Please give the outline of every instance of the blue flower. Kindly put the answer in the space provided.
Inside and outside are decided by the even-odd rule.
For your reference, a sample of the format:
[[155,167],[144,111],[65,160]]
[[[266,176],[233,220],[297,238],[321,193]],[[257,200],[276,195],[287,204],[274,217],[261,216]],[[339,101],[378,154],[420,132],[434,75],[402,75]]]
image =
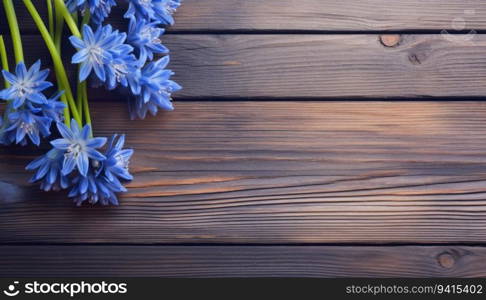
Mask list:
[[87,176],[89,167],[89,158],[93,159],[95,163],[105,160],[105,156],[96,150],[104,145],[107,139],[102,137],[94,138],[90,138],[90,133],[91,129],[90,125],[85,125],[82,131],[75,120],[71,120],[71,129],[61,123],[56,124],[63,138],[51,141],[51,144],[57,149],[65,151],[62,169],[62,175],[68,175],[76,168],[82,176]]
[[79,10],[83,13],[87,10],[89,10],[91,14],[91,21],[96,25],[101,24],[104,20],[110,14],[112,6],[116,6],[116,2],[113,0],[67,0],[66,4],[69,10],[72,12]]
[[50,129],[51,121],[49,118],[37,115],[38,109],[33,110],[27,106],[16,111],[10,111],[7,115],[7,121],[4,125],[4,135],[3,142],[7,144],[15,142],[16,144],[26,145],[27,141],[26,136],[30,139],[32,143],[38,146],[40,143],[40,135],[46,137],[50,135]]
[[114,135],[110,140],[108,148],[105,154],[106,159],[103,163],[103,170],[106,177],[109,181],[113,181],[117,177],[126,180],[132,180],[133,176],[129,172],[128,168],[130,159],[134,151],[131,149],[123,149],[125,141],[125,136],[123,135],[120,136]]
[[31,183],[41,181],[41,189],[45,191],[65,189],[69,186],[69,181],[68,177],[62,174],[61,170],[64,157],[64,152],[57,149],[52,149],[44,155],[31,162],[26,168],[26,170],[37,170],[33,176],[30,181]]
[[173,15],[176,11],[177,9],[180,5],[180,0],[160,0],[162,1],[157,1],[156,5],[156,9],[155,9],[157,20],[161,22],[169,25],[173,25],[174,23]]
[[157,25],[161,23],[157,22],[148,22],[142,19],[137,21],[135,18],[131,18],[129,26],[128,37],[128,43],[129,43],[137,48],[139,53],[139,60],[142,65],[148,60],[153,60],[154,53],[157,54],[165,54],[169,52],[168,48],[161,44],[160,36],[164,33],[164,28],[158,28]]
[[114,55],[114,59],[110,61],[107,65],[106,70],[107,77],[106,82],[106,87],[110,90],[116,88],[119,82],[123,87],[128,87],[128,82],[129,74],[136,72],[139,64],[137,60],[133,54],[125,54],[122,53]]
[[79,176],[73,180],[73,187],[68,196],[74,198],[74,202],[79,206],[87,199],[90,204],[100,203],[103,205],[118,205],[118,200],[115,193],[122,192],[126,192],[126,190],[118,180],[114,181],[108,181],[103,175],[96,175],[92,170],[85,177]]
[[107,70],[113,74],[116,71],[112,70],[113,66],[113,60],[118,57],[124,57],[133,51],[133,47],[124,43],[127,35],[116,30],[114,31],[110,25],[103,26],[98,28],[94,34],[92,30],[88,25],[84,25],[82,29],[83,33],[83,39],[74,36],[70,37],[70,40],[73,45],[78,51],[72,58],[72,63],[81,65],[79,80],[84,81],[89,76],[93,69],[99,80],[105,83]]
[[144,67],[140,72],[132,74],[132,75],[137,77],[130,78],[130,87],[132,91],[136,96],[134,100],[129,102],[130,113],[132,118],[145,118],[148,111],[153,115],[155,115],[159,108],[166,110],[173,110],[173,106],[171,102],[171,94],[181,89],[180,85],[169,79],[174,73],[171,71],[165,69],[170,59],[168,55],[158,60],[151,62]]
[[110,140],[105,155],[107,159],[99,163],[93,164],[89,170],[87,176],[79,176],[73,179],[73,187],[68,196],[74,198],[75,203],[80,206],[85,200],[92,204],[99,203],[103,205],[118,205],[118,201],[116,193],[125,192],[126,188],[121,184],[120,179],[127,180],[132,180],[133,178],[128,171],[129,161],[133,153],[133,149],[123,149],[125,139],[124,135],[114,135]]
[[174,24],[174,20],[172,16],[180,5],[180,0],[129,0],[129,7],[125,15],[126,18],[130,18],[134,17],[137,19],[145,19],[149,21],[157,21],[163,24],[172,25]]
[[8,81],[11,85],[10,87],[0,92],[0,99],[9,101],[13,101],[13,108],[16,109],[22,106],[27,101],[38,104],[44,104],[48,101],[42,91],[52,86],[52,83],[45,81],[49,73],[49,70],[40,70],[41,63],[39,59],[35,64],[31,66],[28,71],[23,61],[16,66],[15,75],[4,70],[3,69],[2,73],[6,81]]
[[60,92],[55,94],[52,98],[47,99],[46,103],[39,106],[41,114],[46,117],[50,119],[51,121],[56,123],[61,122],[64,120],[64,112],[63,112],[66,107],[66,105],[57,99],[62,95],[62,92]]
[[91,8],[91,22],[97,25],[101,24],[109,15],[111,12],[112,7],[117,5],[115,1],[113,0],[100,0],[100,4],[97,6],[93,8]]

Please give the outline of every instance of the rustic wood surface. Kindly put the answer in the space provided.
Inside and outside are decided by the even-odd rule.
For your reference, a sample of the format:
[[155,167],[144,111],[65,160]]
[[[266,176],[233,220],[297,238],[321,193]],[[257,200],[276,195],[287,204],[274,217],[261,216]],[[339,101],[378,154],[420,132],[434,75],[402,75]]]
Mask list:
[[[41,193],[36,186],[26,184],[30,175],[23,167],[47,148],[0,147],[0,276],[184,276],[188,277],[235,276],[387,277],[485,277],[486,211],[486,103],[481,101],[486,93],[486,4],[478,0],[417,1],[258,0],[186,0],[176,17],[177,23],[162,40],[172,51],[171,67],[185,89],[176,96],[176,111],[142,121],[129,121],[123,96],[91,90],[96,135],[109,135],[115,132],[127,133],[127,145],[136,149],[131,168],[137,179],[128,185],[129,192],[121,196],[121,207],[74,207],[63,193]],[[19,9],[28,62],[41,57],[47,66],[51,62],[26,11]],[[0,9],[0,34],[7,33],[5,20]],[[120,9],[115,10],[114,22],[121,27]],[[441,34],[443,28],[454,35]]]
[[123,276],[205,277],[370,277],[484,277],[486,273],[486,249],[482,247],[434,246],[420,247],[414,246],[382,247],[370,246],[366,247],[320,246],[272,246],[268,247],[230,246],[49,246],[0,246],[0,252],[13,253],[7,257],[0,254],[0,276],[23,276],[27,274],[31,277],[42,276],[58,277],[69,276],[89,276],[95,273],[100,276],[114,277]]
[[237,102],[230,102],[178,102],[176,111],[142,121],[128,122],[124,103],[93,104],[96,134],[103,136],[116,132],[126,132],[128,144],[137,150],[131,166],[136,178],[121,199],[122,205],[117,208],[74,208],[63,194],[45,194],[25,184],[30,174],[22,168],[34,157],[30,151],[20,154],[18,149],[0,148],[0,169],[10,172],[0,172],[0,182],[11,187],[0,199],[5,203],[0,213],[1,241],[37,243],[51,242],[182,243],[392,243],[434,243],[459,242],[480,243],[486,239],[485,207],[486,162],[484,153],[486,130],[486,102]]
[[[214,97],[231,98],[241,97],[266,98],[362,98],[405,97],[410,98],[431,96],[440,97],[458,97],[481,96],[486,94],[486,36],[476,35],[471,42],[453,42],[446,39],[441,35],[402,35],[399,44],[394,47],[386,47],[381,43],[379,34],[365,35],[169,35],[165,39],[167,44],[174,52],[171,66],[176,72],[175,79],[184,83],[185,88],[177,97],[189,97],[210,98]],[[468,39],[465,35],[454,37]]]
[[[455,31],[456,28],[467,30],[486,30],[486,9],[482,0],[429,0],[425,1],[417,0],[404,0],[398,1],[378,0],[229,0],[184,0],[184,4],[178,11],[176,25],[169,30],[174,32],[195,31],[252,31],[256,30],[277,31],[416,31],[431,30],[435,31],[448,30]],[[32,31],[36,28],[23,6],[22,1],[15,1],[18,8],[24,31]],[[122,17],[126,6],[123,1],[119,1],[119,7],[114,9],[111,22],[119,26],[125,26]],[[36,3],[42,14],[46,16],[44,3]],[[3,17],[3,11],[0,11],[0,17]]]

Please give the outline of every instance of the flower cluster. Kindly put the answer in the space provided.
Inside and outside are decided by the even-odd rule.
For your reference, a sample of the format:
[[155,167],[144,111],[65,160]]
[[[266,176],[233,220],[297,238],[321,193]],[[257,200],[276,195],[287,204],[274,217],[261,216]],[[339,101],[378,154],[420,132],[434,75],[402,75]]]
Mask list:
[[39,145],[41,136],[45,138],[51,134],[50,129],[52,123],[61,121],[64,104],[58,100],[60,95],[58,94],[51,98],[47,98],[44,94],[45,90],[53,85],[46,80],[49,70],[40,70],[41,62],[38,61],[28,69],[22,61],[17,65],[14,74],[3,69],[2,74],[9,87],[0,92],[0,99],[6,101],[7,105],[2,121],[0,121],[0,143],[7,145],[14,143],[23,145],[27,144],[29,139],[34,145]]
[[30,182],[41,181],[41,188],[46,191],[72,188],[68,196],[73,198],[76,204],[80,205],[87,200],[92,204],[96,203],[118,205],[118,200],[115,193],[127,191],[119,180],[131,180],[132,176],[128,172],[129,161],[133,153],[133,149],[123,149],[125,138],[121,136],[113,135],[104,154],[98,150],[106,144],[107,139],[102,137],[90,138],[91,126],[86,124],[81,130],[74,119],[70,128],[61,123],[56,124],[63,138],[50,141],[53,148],[46,154],[35,160],[26,167],[29,170],[37,170]]
[[[82,38],[74,36],[70,38],[72,45],[78,50],[72,59],[72,63],[80,65],[79,81],[84,81],[93,73],[93,81],[95,86],[103,85],[112,90],[120,86],[129,97],[130,114],[132,118],[144,118],[149,110],[154,116],[159,108],[165,110],[174,110],[171,101],[171,94],[181,89],[179,85],[170,79],[174,72],[165,69],[169,63],[168,48],[162,44],[161,37],[165,31],[161,26],[174,24],[172,15],[180,5],[180,0],[128,0],[129,4],[125,17],[129,22],[127,33],[116,31],[109,25],[103,25],[96,21],[89,25],[84,25],[82,29]],[[111,1],[89,0],[71,0],[69,7],[75,9],[95,11],[102,6],[112,7]],[[156,60],[155,55],[166,55]]]
[[[51,149],[45,154],[31,162],[26,168],[34,173],[30,181],[38,183],[43,191],[69,190],[68,196],[78,205],[85,203],[108,205],[118,205],[117,193],[127,191],[123,183],[134,179],[129,171],[129,163],[134,151],[130,149],[124,149],[125,136],[115,134],[109,139],[102,137],[93,137],[86,84],[88,80],[95,86],[103,86],[109,90],[117,89],[129,96],[129,111],[132,118],[145,118],[148,111],[154,116],[159,109],[172,110],[171,95],[182,88],[170,78],[174,73],[166,68],[169,63],[168,49],[162,43],[161,37],[165,31],[164,27],[174,23],[173,14],[180,5],[180,0],[128,0],[128,9],[124,15],[127,25],[126,33],[105,23],[117,1],[113,0],[49,0],[49,28],[39,15],[32,0],[22,1],[32,17],[47,45],[53,62],[57,86],[48,81],[49,70],[42,70],[40,60],[28,67],[24,63],[21,38],[13,0],[3,0],[3,5],[8,18],[16,64],[16,69],[10,73],[6,46],[0,34],[0,61],[4,69],[1,73],[6,87],[0,93],[0,103],[6,103],[4,115],[0,120],[0,144],[15,144],[26,145],[29,141],[39,147],[42,138],[51,136],[51,128],[56,128],[61,137],[50,141]],[[64,27],[68,27],[73,35],[68,39],[76,51],[70,62],[78,67],[75,92],[69,81],[61,54],[61,39]],[[46,96],[53,87],[59,91]]]

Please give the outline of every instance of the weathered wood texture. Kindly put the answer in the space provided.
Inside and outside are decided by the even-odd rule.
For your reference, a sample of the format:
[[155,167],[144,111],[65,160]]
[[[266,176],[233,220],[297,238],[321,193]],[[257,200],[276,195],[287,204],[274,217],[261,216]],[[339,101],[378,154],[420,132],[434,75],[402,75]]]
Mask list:
[[[380,36],[375,34],[365,35],[190,35],[166,35],[163,40],[172,51],[170,68],[176,72],[174,79],[185,87],[182,91],[175,94],[176,98],[204,99],[225,98],[252,98],[299,99],[308,98],[331,99],[446,97],[478,97],[486,95],[486,35],[477,35],[472,40],[450,41],[440,35],[403,35],[397,47],[385,47],[380,40]],[[46,50],[38,46],[42,43],[39,37],[25,36],[24,41],[27,48],[38,50],[28,52],[27,62],[32,62],[40,57],[49,63],[49,56]],[[98,98],[107,98],[107,93],[98,91],[91,94]],[[467,39],[465,34],[453,37]]]
[[117,208],[74,208],[62,193],[46,194],[26,185],[29,174],[23,168],[35,154],[28,150],[24,153],[12,148],[0,148],[0,170],[0,181],[6,192],[0,194],[0,242],[59,243],[65,242],[86,243],[109,242],[132,243],[416,243],[483,243],[486,239],[486,144],[486,103],[480,102],[236,102],[178,102],[176,111],[143,121],[128,122],[123,104],[93,104],[96,134],[106,136],[116,131],[128,133],[128,145],[136,149],[132,166],[136,179],[121,198],[122,206]]
[[[486,36],[469,30],[486,30],[486,7],[482,0],[407,0],[397,1],[375,0],[224,0],[187,0],[177,14],[177,24],[162,40],[172,51],[171,67],[176,73],[175,79],[186,88],[175,98],[195,101],[176,102],[177,111],[143,121],[129,122],[121,97],[91,90],[96,133],[105,136],[117,132],[128,133],[128,146],[137,149],[131,167],[137,179],[128,185],[129,192],[121,196],[122,207],[74,207],[63,193],[44,193],[26,183],[29,175],[24,166],[43,150],[15,147],[0,149],[0,276],[281,276],[368,277],[485,277],[486,248],[458,246],[385,246],[393,243],[428,244],[485,244],[486,232],[486,103],[477,101],[459,102],[320,102],[300,101],[331,99],[452,98],[483,97],[486,93]],[[40,58],[48,65],[49,57],[26,10],[18,8],[28,63]],[[119,7],[111,20],[117,28],[127,26]],[[308,243],[337,244],[384,244],[380,246],[309,246]],[[166,244],[201,244],[243,244],[239,246],[170,246]],[[5,18],[0,8],[0,34],[8,33]],[[380,33],[394,31],[401,36],[380,39]],[[34,1],[44,15],[46,1]],[[463,29],[460,35],[439,34],[444,29],[453,34]],[[267,246],[242,246],[248,243]],[[210,101],[223,99],[240,101]]]
[[[486,30],[486,6],[482,0],[429,0],[425,1],[415,0],[390,1],[384,0],[301,0],[224,0],[186,0],[176,15],[177,21],[173,31],[208,31],[237,30],[241,31],[264,30],[283,30],[287,31],[304,30],[331,31],[366,31],[375,30],[380,31],[391,30],[395,31],[404,30],[455,30],[456,28],[482,30]],[[32,31],[35,27],[21,1],[15,1],[18,8],[19,17],[23,22],[23,29]],[[122,17],[125,8],[124,1],[119,1],[120,7],[115,9],[110,22],[125,26]],[[41,1],[36,1],[39,8],[45,16],[45,3]],[[4,20],[3,11],[0,10],[0,20]],[[1,23],[0,28],[7,26]]]
[[[486,29],[486,5],[480,0],[465,1],[457,0],[447,1],[435,0],[429,1],[412,0],[398,1],[376,0],[305,0],[301,1],[291,0],[232,0],[226,1],[210,0],[206,1],[188,0],[179,11],[176,25],[174,30],[261,30],[311,30],[326,31],[409,30],[452,30],[456,28],[454,23],[465,29]],[[465,23],[458,19],[463,18]]]
[[69,276],[125,276],[202,277],[270,277],[274,276],[285,277],[486,277],[486,249],[482,247],[347,247],[319,246],[281,246],[265,247],[243,246],[228,246],[194,247],[180,246],[0,246],[0,276],[27,276],[31,277],[42,276],[56,277]]
[[382,46],[378,35],[196,35],[166,36],[165,41],[174,52],[172,66],[176,73],[175,79],[180,81],[185,87],[178,97],[282,97],[286,98],[305,97],[333,98],[338,97],[403,97],[448,96],[464,97],[471,96],[482,96],[486,94],[486,36],[478,35],[471,41],[452,42],[439,35],[404,35],[400,44],[393,48]]

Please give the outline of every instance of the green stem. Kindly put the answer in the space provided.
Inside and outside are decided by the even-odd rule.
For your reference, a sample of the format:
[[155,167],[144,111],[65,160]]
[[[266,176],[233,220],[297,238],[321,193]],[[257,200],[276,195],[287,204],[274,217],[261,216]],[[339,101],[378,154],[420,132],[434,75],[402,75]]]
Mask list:
[[[70,118],[71,120],[70,113],[71,115],[70,111],[67,98],[65,94],[62,94],[60,98],[63,103],[64,103],[66,107],[64,109],[64,123],[69,129],[70,125]],[[57,80],[58,84],[60,90],[64,90],[61,85],[60,80]]]
[[[77,88],[77,93],[76,102],[78,111],[82,113],[82,96],[83,98],[82,85],[83,83],[78,81]],[[79,74],[79,69],[78,72]]]
[[[87,82],[85,81],[82,82],[78,80],[78,86],[77,84],[78,94],[78,109],[81,113],[82,117],[84,115],[85,123],[91,125],[91,120],[88,102],[87,86]],[[83,16],[81,23],[81,26],[85,26],[84,25],[89,23],[90,19],[90,13],[88,9]],[[80,64],[78,71],[78,78],[81,71],[81,66]]]
[[61,83],[62,88],[64,89],[68,104],[74,118],[81,127],[82,125],[82,121],[79,113],[75,104],[72,92],[65,69],[62,60],[58,51],[46,27],[34,5],[32,4],[31,0],[23,0],[24,4],[28,10],[37,26],[40,32],[51,55],[55,70]]
[[49,31],[51,35],[51,36],[53,39],[55,35],[54,18],[53,11],[53,7],[52,0],[46,0],[47,4],[48,19]]
[[66,23],[70,29],[73,35],[79,38],[83,37],[82,36],[79,30],[76,22],[69,11],[64,2],[64,0],[54,0],[57,5],[56,8],[57,8],[61,11],[60,12],[64,18]]
[[78,24],[78,14],[76,10],[75,12],[71,13],[71,15],[75,23]]
[[91,14],[88,8],[84,13],[81,26],[82,29],[82,26],[89,23],[90,21]]
[[[77,26],[75,21],[67,8],[63,0],[54,0],[58,6],[62,15],[72,34],[78,38],[82,38],[82,34]],[[87,86],[86,82],[80,82],[78,88],[82,91],[81,95],[83,111],[86,124],[91,125],[91,120],[88,99],[87,90]],[[82,23],[83,25],[88,23],[90,18],[90,14],[88,10],[83,17]]]
[[[2,69],[6,71],[9,71],[8,59],[6,49],[4,40],[2,35],[0,35],[0,58]],[[8,88],[10,85],[8,81],[6,79],[5,81],[5,88]]]
[[60,14],[60,9],[58,3],[56,2],[54,3],[55,11],[55,25],[56,27],[54,41],[59,54],[61,54],[61,44],[64,25],[64,19],[61,13]]
[[3,4],[5,11],[6,16],[9,24],[15,57],[17,64],[24,61],[24,58],[22,45],[20,32],[16,15],[12,0],[3,0]]
[[91,131],[90,133],[92,137],[93,136],[92,129],[92,124],[90,114],[88,99],[87,90],[87,86],[88,85],[84,84],[83,93],[83,108],[85,120],[86,124],[90,125]]
[[[54,2],[55,18],[55,24],[54,43],[58,53],[61,55],[62,47],[61,49],[62,41],[62,37],[64,25],[64,19],[58,8],[58,4]],[[61,101],[66,104],[66,108],[64,110],[64,122],[66,126],[70,127],[70,120],[71,120],[69,107],[67,103],[68,103],[67,98],[64,93],[61,97]],[[56,77],[59,89],[60,90],[65,90],[60,79],[60,74],[55,69],[56,73]]]
[[[9,71],[8,58],[7,54],[4,40],[2,35],[0,35],[0,59],[2,66],[3,70],[8,71]],[[3,116],[3,125],[0,129],[4,129],[7,124],[8,113],[6,111]],[[10,87],[10,83],[5,79],[4,81],[5,87],[6,88]],[[7,109],[8,111],[8,107],[7,105]]]

